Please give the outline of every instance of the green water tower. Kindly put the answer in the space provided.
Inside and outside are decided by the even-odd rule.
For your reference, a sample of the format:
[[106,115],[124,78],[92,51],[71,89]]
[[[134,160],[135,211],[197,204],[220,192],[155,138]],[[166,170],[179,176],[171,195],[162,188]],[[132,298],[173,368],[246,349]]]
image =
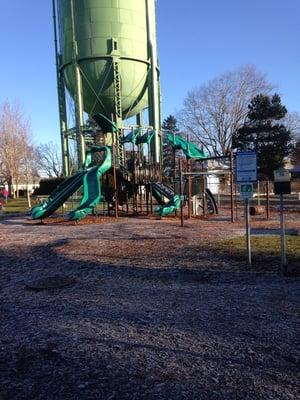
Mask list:
[[[152,147],[153,157],[158,164],[160,160],[160,96],[159,73],[156,38],[156,29],[155,0],[53,0],[59,103],[62,144],[64,163],[64,172],[68,176],[69,154],[69,138],[76,137],[78,153],[78,162],[82,164],[84,160],[86,139],[85,126],[85,116],[92,118],[97,115],[112,121],[118,129],[117,135],[122,135],[122,129],[126,120],[135,116],[138,125],[142,124],[142,114],[144,110],[148,109],[148,127],[155,129],[155,139]],[[74,102],[75,110],[75,126],[69,127],[66,102],[66,94],[70,95]]]

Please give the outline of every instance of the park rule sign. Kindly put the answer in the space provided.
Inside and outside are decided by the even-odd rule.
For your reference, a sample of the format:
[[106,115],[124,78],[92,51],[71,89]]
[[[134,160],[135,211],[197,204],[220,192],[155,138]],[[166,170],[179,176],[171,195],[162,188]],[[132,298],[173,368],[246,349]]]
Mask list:
[[257,153],[252,151],[242,151],[236,153],[236,181],[240,183],[245,182],[249,182],[249,183],[258,181],[257,180]]

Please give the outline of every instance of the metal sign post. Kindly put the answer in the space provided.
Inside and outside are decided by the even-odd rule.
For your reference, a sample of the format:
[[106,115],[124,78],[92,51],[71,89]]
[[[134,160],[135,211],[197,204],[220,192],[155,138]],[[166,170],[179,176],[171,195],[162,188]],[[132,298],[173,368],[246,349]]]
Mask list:
[[286,243],[285,236],[285,226],[284,209],[283,194],[291,194],[291,185],[290,181],[291,179],[291,175],[289,171],[283,168],[274,171],[274,189],[275,195],[280,195],[280,220],[281,242],[281,271],[282,275],[286,275],[287,271]]
[[245,210],[246,232],[246,242],[247,254],[247,258],[248,266],[252,264],[251,243],[251,229],[250,222],[249,203],[249,199],[253,197],[253,184],[251,183],[241,183],[240,186],[240,193],[241,199],[245,200]]
[[286,250],[285,231],[285,224],[283,198],[283,194],[280,194],[280,221],[281,241],[281,271],[284,276],[286,273],[287,261],[286,254]]
[[251,233],[250,220],[249,205],[249,201],[253,196],[253,182],[257,182],[257,153],[252,151],[242,151],[236,153],[236,172],[237,182],[240,183],[240,193],[241,199],[245,200],[245,209],[246,231],[246,236],[247,258],[248,265],[252,265],[251,244]]
[[251,241],[251,232],[250,221],[249,204],[249,200],[248,197],[245,201],[245,205],[246,223],[246,236],[247,254],[247,259],[248,265],[251,265],[252,263]]

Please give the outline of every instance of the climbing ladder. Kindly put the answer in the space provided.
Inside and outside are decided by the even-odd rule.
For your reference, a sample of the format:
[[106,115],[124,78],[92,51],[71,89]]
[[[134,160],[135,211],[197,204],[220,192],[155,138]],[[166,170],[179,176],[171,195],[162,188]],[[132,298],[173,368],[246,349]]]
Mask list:
[[113,60],[113,68],[114,90],[114,104],[115,108],[114,112],[115,118],[115,122],[118,128],[116,135],[117,162],[120,167],[124,167],[124,151],[122,141],[123,132],[122,131],[122,108],[121,85],[120,64],[118,58],[114,57]]

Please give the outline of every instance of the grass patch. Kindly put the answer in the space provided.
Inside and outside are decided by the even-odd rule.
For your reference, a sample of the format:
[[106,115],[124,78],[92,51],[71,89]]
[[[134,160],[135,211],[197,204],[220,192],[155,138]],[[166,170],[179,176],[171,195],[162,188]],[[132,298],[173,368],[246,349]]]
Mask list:
[[[251,236],[251,243],[253,263],[256,265],[260,265],[276,264],[280,263],[281,245],[279,235],[261,235],[257,236]],[[242,236],[220,241],[214,244],[214,249],[223,253],[230,257],[238,259],[245,259],[246,255],[246,241],[244,236]],[[300,236],[296,236],[286,235],[286,248],[288,263],[299,268],[300,264]]]
[[27,198],[21,197],[20,198],[12,199],[9,200],[7,204],[4,205],[4,210],[3,208],[4,213],[24,213],[28,211],[29,210],[27,200]]

